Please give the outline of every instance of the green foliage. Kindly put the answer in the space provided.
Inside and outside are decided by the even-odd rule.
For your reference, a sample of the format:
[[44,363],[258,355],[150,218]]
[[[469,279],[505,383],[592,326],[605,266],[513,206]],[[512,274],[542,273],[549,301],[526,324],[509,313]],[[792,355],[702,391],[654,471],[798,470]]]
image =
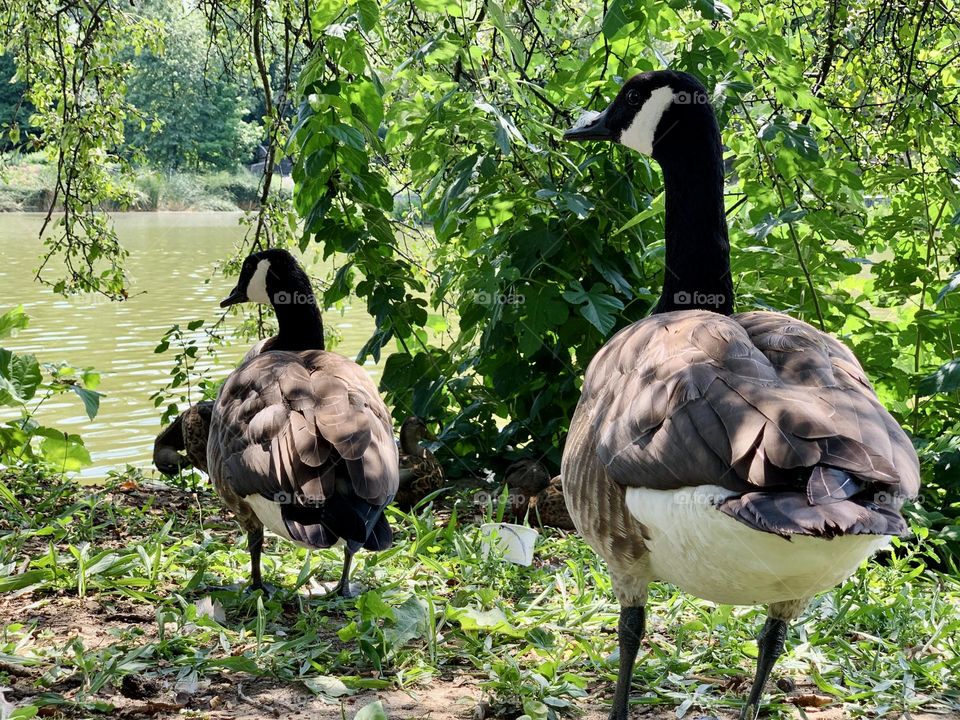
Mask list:
[[164,407],[161,419],[162,424],[166,424],[179,414],[182,409],[201,400],[215,397],[219,384],[209,379],[207,371],[197,371],[196,367],[202,331],[203,320],[190,321],[184,329],[178,324],[168,329],[153,352],[160,354],[173,349],[173,366],[170,371],[170,379],[165,385],[154,392],[151,397],[156,407]]
[[[90,463],[90,457],[79,436],[41,425],[34,418],[35,412],[49,398],[66,393],[73,393],[80,399],[88,416],[92,420],[98,412],[101,394],[95,390],[101,377],[92,368],[78,369],[65,364],[42,366],[33,354],[17,354],[0,346],[0,407],[10,407],[19,411],[20,417],[0,424],[0,463],[13,467],[35,462],[50,470],[60,472],[76,471]],[[0,315],[0,341],[28,325],[28,318],[21,305]],[[43,369],[50,376],[44,381]]]
[[[47,153],[58,170],[49,212],[41,232],[47,249],[37,276],[61,293],[96,292],[115,299],[124,297],[123,250],[106,216],[98,210],[107,205],[126,206],[131,198],[125,187],[113,181],[112,170],[124,163],[117,151],[123,146],[123,117],[129,109],[125,96],[129,64],[124,57],[126,48],[140,49],[154,42],[160,31],[158,23],[142,22],[112,3],[57,5],[56,3],[15,1],[0,5],[0,53],[13,53],[21,80],[29,85],[27,98],[36,110],[37,144]],[[52,208],[63,208],[55,219]]]
[[[130,202],[126,209],[141,211],[170,210],[229,211],[258,209],[260,202],[260,178],[242,167],[232,171],[196,173],[176,171],[163,172],[142,165],[128,172],[122,172],[118,169],[112,175],[113,181],[123,186]],[[46,211],[54,199],[56,183],[56,169],[36,152],[9,162],[0,175],[0,212]],[[271,193],[271,199],[278,198],[289,200],[290,189],[280,186]],[[111,203],[104,203],[105,209],[118,209]]]
[[252,150],[260,135],[259,129],[243,122],[249,100],[216,55],[211,55],[202,17],[196,12],[185,12],[182,3],[157,0],[146,4],[145,16],[162,22],[165,32],[163,47],[153,51],[146,49],[133,57],[126,99],[133,109],[127,116],[124,137],[131,150],[139,153],[145,161],[159,168],[197,171],[212,169],[229,169],[252,160]]
[[[700,76],[710,91],[720,119],[729,173],[727,192],[738,309],[774,308],[815,323],[852,345],[888,407],[914,433],[921,448],[945,431],[955,438],[958,396],[954,383],[923,380],[954,357],[959,307],[948,286],[958,251],[960,122],[952,99],[959,82],[945,62],[960,32],[950,20],[953,5],[916,8],[890,19],[882,2],[864,2],[857,12],[824,0],[780,7],[750,0],[730,6],[709,2],[634,0],[601,5],[558,0],[539,5],[519,0],[465,5],[411,0],[373,11],[362,4],[321,3],[311,8],[317,43],[300,79],[301,107],[293,138],[298,211],[304,219],[303,248],[317,241],[325,256],[341,252],[346,258],[325,296],[329,304],[351,291],[365,299],[378,327],[360,358],[389,349],[382,385],[399,418],[411,411],[442,421],[453,467],[472,473],[527,454],[556,464],[586,364],[610,334],[647,314],[662,282],[662,179],[652,161],[615,146],[566,146],[559,137],[581,108],[603,108],[629,74],[667,66]],[[393,195],[419,200],[398,221]],[[925,477],[934,492],[941,486],[926,452]],[[456,331],[451,338],[432,329],[438,314]],[[412,233],[424,259],[409,255]],[[960,506],[943,509],[957,519]],[[937,377],[952,378],[948,364]]]
[[26,84],[17,79],[16,67],[13,56],[6,54],[0,54],[0,151],[9,151],[23,146],[35,130],[30,121],[30,117],[34,110],[33,106],[25,96],[28,88]]

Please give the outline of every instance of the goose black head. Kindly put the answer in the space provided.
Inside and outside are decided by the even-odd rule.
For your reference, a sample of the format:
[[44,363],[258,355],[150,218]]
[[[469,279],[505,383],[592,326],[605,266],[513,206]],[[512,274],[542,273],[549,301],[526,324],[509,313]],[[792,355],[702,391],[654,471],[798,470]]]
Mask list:
[[424,439],[432,441],[436,439],[435,435],[427,427],[424,420],[417,416],[411,415],[404,420],[401,426],[401,435],[407,434],[412,437],[415,437],[417,441]]
[[681,147],[691,141],[691,135],[707,133],[709,141],[717,140],[716,120],[704,86],[695,78],[687,73],[667,70],[637,74],[625,83],[612,103],[602,112],[586,112],[574,127],[564,133],[564,139],[573,141],[592,140],[607,140],[617,142],[660,161],[668,157],[673,148]]
[[282,249],[270,249],[253,253],[246,258],[241,268],[237,284],[228,297],[220,303],[221,308],[244,302],[266,303],[274,306],[314,302],[310,281],[306,274],[291,253]]

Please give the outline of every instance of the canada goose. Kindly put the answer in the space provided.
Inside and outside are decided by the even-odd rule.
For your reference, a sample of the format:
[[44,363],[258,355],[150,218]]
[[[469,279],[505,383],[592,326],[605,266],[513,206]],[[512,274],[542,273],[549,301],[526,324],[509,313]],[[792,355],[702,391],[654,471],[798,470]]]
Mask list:
[[551,478],[550,472],[538,461],[531,459],[520,459],[508,466],[505,472],[504,480],[507,490],[507,503],[504,514],[507,519],[517,522],[523,522],[527,520],[529,505],[532,498],[549,486]]
[[899,508],[919,491],[919,463],[907,435],[881,405],[855,356],[836,339],[798,320],[771,311],[734,314],[724,207],[720,135],[704,86],[687,74],[662,70],[630,78],[605,112],[589,114],[564,135],[567,140],[613,140],[652,157],[661,166],[665,185],[666,269],[663,294],[651,315],[613,336],[590,363],[563,454],[562,475],[567,504],[578,530],[607,563],[621,611],[619,623],[620,667],[610,718],[626,719],[632,671],[644,625],[648,582],[666,580],[695,595],[722,604],[767,604],[769,616],[758,637],[758,670],[740,717],[755,718],[767,677],[783,648],[788,621],[797,617],[814,595],[842,581],[891,537],[908,531]]
[[435,436],[430,432],[421,418],[414,416],[408,416],[401,425],[399,436],[399,488],[394,499],[395,504],[405,511],[411,509],[421,500],[444,485],[444,475],[442,466],[431,451],[420,444],[422,440],[436,440]]
[[243,263],[237,285],[220,307],[248,301],[272,305],[278,320],[279,334],[255,346],[222,386],[213,409],[206,461],[215,489],[247,532],[251,562],[252,588],[263,588],[260,566],[264,526],[281,537],[308,548],[328,548],[342,540],[345,544],[342,577],[331,592],[350,597],[349,571],[353,554],[360,548],[383,550],[392,543],[392,531],[382,512],[398,488],[398,459],[390,416],[366,370],[341,355],[325,351],[321,315],[307,275],[287,250],[271,249],[249,255]]
[[562,480],[561,476],[556,476],[551,480],[549,485],[541,490],[530,499],[528,506],[528,516],[531,523],[543,527],[555,527],[565,530],[572,531],[576,529],[570,516],[563,493]]
[[153,455],[154,464],[161,473],[170,477],[176,476],[184,469],[192,466],[206,473],[207,468],[206,459],[207,442],[214,401],[202,401],[191,406],[159,433],[155,440]]
[[514,463],[507,469],[505,481],[508,491],[507,516],[513,520],[543,527],[549,526],[569,530],[575,530],[564,500],[561,477],[557,476],[551,479],[550,474],[545,466],[535,460],[525,459]]

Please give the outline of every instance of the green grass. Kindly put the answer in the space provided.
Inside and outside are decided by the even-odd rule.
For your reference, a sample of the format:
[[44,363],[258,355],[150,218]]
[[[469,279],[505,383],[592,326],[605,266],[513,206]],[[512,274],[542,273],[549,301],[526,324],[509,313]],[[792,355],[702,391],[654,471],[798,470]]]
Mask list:
[[[578,537],[551,530],[540,537],[534,568],[523,568],[482,556],[477,522],[490,515],[465,494],[440,500],[410,515],[391,510],[398,542],[383,554],[360,553],[353,577],[368,589],[358,600],[320,600],[306,595],[311,574],[324,581],[337,577],[341,556],[337,550],[309,552],[269,537],[264,562],[266,579],[281,588],[272,597],[240,590],[248,581],[248,558],[240,531],[208,490],[152,489],[137,474],[123,474],[103,488],[86,488],[40,475],[7,473],[0,488],[0,684],[28,717],[32,707],[60,717],[105,717],[135,703],[117,690],[157,681],[171,699],[179,688],[196,689],[185,706],[155,717],[208,716],[216,688],[266,682],[273,689],[307,689],[336,706],[356,694],[401,689],[423,698],[466,678],[478,684],[486,697],[487,717],[538,718],[604,713],[615,678],[615,604],[601,563]],[[818,598],[794,626],[775,677],[792,679],[798,689],[786,694],[771,684],[769,718],[796,716],[788,696],[825,695],[849,717],[897,716],[904,712],[960,712],[959,582],[924,569],[925,545],[917,542],[881,564],[873,561],[841,587]],[[653,717],[728,715],[738,710],[757,649],[752,637],[762,621],[761,610],[707,604],[658,584],[652,590],[648,629],[635,674],[634,701],[653,708]],[[220,621],[201,611],[208,599],[224,608]]]

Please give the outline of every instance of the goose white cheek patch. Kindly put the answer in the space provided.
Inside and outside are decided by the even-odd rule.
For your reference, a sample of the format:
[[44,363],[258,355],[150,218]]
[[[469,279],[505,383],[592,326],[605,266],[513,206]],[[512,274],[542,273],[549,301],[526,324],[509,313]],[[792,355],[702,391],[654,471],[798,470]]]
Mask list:
[[269,260],[263,259],[258,263],[256,271],[248,283],[246,292],[248,300],[256,303],[269,304],[269,300],[266,287],[266,279],[270,264]]
[[621,134],[620,143],[646,155],[652,155],[653,145],[656,131],[662,116],[674,99],[673,90],[667,86],[655,89],[649,98],[637,112],[631,124]]

